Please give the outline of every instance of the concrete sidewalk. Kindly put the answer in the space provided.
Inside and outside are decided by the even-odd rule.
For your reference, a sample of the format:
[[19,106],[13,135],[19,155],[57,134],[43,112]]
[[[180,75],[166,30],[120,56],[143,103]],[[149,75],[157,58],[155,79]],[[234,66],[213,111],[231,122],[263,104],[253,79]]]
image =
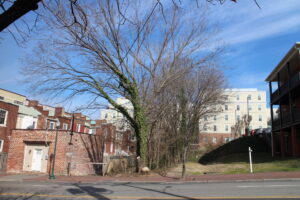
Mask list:
[[[14,175],[8,174],[4,174],[0,176],[0,181],[12,181],[25,182],[29,181],[40,182],[55,182],[78,183],[90,183],[113,182],[183,182],[177,177],[163,177],[157,174],[146,175],[142,176],[141,175],[137,176],[122,175],[118,176],[81,176],[56,176],[56,180],[49,180],[48,176],[44,175],[22,174]],[[204,175],[199,175],[187,176],[184,182],[225,182],[248,181],[256,181],[279,180],[300,180],[300,171],[296,172],[275,172],[261,173],[245,174],[223,175],[218,174]]]

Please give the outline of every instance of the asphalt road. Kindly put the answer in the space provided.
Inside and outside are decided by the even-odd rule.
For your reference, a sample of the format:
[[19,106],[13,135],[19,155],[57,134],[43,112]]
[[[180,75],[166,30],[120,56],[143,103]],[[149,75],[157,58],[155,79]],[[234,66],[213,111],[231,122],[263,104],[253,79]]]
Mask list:
[[55,183],[43,182],[0,182],[0,199],[11,200],[21,200],[55,199],[59,200],[66,199],[94,199],[109,200],[120,199],[125,200],[129,199],[140,200],[161,199],[165,199],[169,200],[174,199],[256,199],[300,199],[300,181],[293,180],[289,181],[239,182],[215,183],[108,183],[86,184]]

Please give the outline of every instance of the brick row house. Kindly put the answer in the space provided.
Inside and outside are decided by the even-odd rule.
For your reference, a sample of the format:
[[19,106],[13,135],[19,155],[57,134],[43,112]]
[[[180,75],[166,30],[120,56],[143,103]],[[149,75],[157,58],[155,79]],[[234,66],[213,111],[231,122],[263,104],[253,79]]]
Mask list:
[[26,97],[6,90],[0,89],[0,139],[2,147],[1,151],[6,155],[3,164],[7,160],[6,172],[11,173],[19,173],[30,172],[49,173],[51,169],[51,164],[53,161],[53,156],[56,133],[57,135],[57,151],[55,161],[55,173],[64,174],[82,175],[100,173],[97,164],[102,164],[104,156],[119,155],[130,155],[135,153],[135,140],[132,140],[132,136],[131,131],[118,131],[114,125],[108,123],[104,120],[99,120],[93,121],[88,117],[80,113],[66,113],[63,107],[53,107],[41,104],[37,101],[33,100],[27,100]]
[[269,82],[270,96],[270,106],[272,110],[277,108],[277,112],[278,117],[273,116],[275,115],[271,111],[272,125],[272,136],[273,146],[272,150],[274,155],[300,157],[300,52],[300,43],[296,43],[289,51],[272,72],[268,76],[265,81]]

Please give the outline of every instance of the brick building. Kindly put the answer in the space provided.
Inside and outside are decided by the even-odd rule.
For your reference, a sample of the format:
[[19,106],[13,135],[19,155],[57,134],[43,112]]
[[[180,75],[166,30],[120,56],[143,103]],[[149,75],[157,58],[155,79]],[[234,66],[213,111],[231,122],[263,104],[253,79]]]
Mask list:
[[4,152],[7,153],[8,151],[9,143],[9,139],[11,135],[11,131],[16,128],[16,125],[18,113],[18,106],[13,104],[1,101],[0,102],[0,152]]
[[[56,130],[13,130],[12,133],[7,163],[7,172],[10,173],[36,172],[43,173],[50,173],[54,149]],[[55,163],[55,174],[66,175],[83,175],[100,173],[98,166],[91,163],[100,163],[103,161],[102,144],[103,144],[102,137],[98,136],[74,132],[72,135],[69,131],[58,130],[58,136]]]
[[273,149],[273,154],[276,154],[284,156],[289,156],[300,157],[300,52],[300,43],[296,43],[289,51],[279,63],[276,67],[269,75],[266,79],[267,83],[269,81],[271,109],[278,108],[278,117],[275,117],[271,111]]

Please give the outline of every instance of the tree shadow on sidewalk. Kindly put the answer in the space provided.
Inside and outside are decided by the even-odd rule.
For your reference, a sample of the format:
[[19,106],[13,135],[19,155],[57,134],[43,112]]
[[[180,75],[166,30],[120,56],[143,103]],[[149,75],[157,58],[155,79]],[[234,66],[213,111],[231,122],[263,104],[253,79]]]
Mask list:
[[100,200],[111,200],[103,195],[108,195],[113,193],[113,191],[105,189],[106,188],[98,188],[91,186],[84,186],[77,184],[71,184],[76,187],[78,188],[74,189],[74,188],[67,189],[67,191],[74,195],[80,195],[78,194],[84,195],[88,195]]

